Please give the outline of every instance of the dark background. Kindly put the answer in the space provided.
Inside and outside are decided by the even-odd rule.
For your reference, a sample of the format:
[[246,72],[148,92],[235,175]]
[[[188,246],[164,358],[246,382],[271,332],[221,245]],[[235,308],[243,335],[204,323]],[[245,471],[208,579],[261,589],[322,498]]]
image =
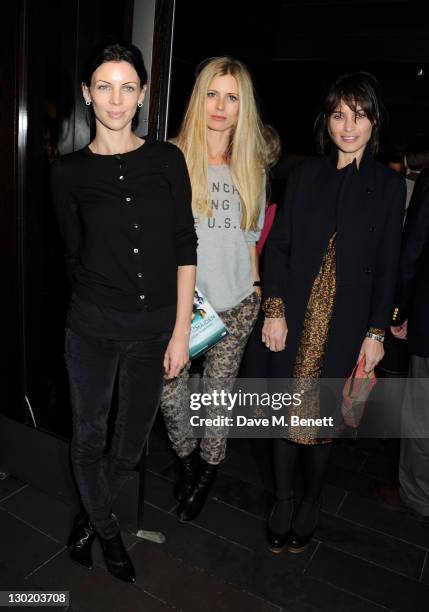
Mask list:
[[[285,152],[309,154],[313,151],[313,124],[326,86],[340,73],[361,70],[371,72],[379,81],[390,120],[384,131],[383,148],[388,149],[390,142],[403,142],[407,136],[427,132],[429,128],[429,9],[426,2],[350,0],[267,0],[257,3],[238,1],[199,2],[195,0],[178,0],[176,7],[172,92],[169,128],[170,136],[177,131],[186,101],[193,83],[195,67],[203,59],[216,55],[229,54],[245,62],[251,69],[259,99],[263,120],[275,126],[280,131]],[[421,68],[425,75],[416,76]]]

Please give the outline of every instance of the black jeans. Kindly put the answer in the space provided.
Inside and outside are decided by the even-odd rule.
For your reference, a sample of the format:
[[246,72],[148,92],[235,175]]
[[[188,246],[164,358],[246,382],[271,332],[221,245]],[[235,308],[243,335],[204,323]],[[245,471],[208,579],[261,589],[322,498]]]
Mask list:
[[[148,334],[147,339],[136,341],[120,341],[79,335],[67,327],[65,355],[69,378],[73,420],[73,435],[71,445],[71,457],[73,470],[83,505],[98,534],[106,539],[116,535],[120,529],[112,512],[112,503],[128,476],[139,460],[157,412],[163,383],[163,357],[172,332]],[[106,455],[106,442],[107,424],[115,381],[118,373],[118,410],[110,448]]]

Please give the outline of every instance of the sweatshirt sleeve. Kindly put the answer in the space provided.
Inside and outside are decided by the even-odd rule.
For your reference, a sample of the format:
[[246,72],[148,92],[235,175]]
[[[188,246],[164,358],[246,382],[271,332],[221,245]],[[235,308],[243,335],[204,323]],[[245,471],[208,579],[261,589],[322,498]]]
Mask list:
[[256,230],[249,230],[246,232],[244,232],[246,241],[250,246],[254,246],[258,241],[260,237],[264,224],[265,217],[266,199],[266,176],[264,172],[260,195],[259,196],[259,213]]
[[76,268],[79,263],[79,252],[82,239],[82,230],[76,203],[73,197],[71,188],[68,184],[65,170],[61,159],[54,162],[51,168],[51,190],[54,207],[65,249],[65,261],[67,274],[70,282],[73,281]]
[[171,188],[173,197],[175,201],[175,241],[177,262],[179,266],[197,264],[197,238],[192,210],[192,194],[190,182],[185,160],[181,150],[174,146],[174,153],[175,159],[173,175],[171,179]]

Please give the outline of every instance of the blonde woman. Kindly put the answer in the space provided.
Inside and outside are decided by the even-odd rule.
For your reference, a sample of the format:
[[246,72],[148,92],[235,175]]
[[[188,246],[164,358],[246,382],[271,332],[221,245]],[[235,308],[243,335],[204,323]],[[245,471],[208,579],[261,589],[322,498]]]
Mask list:
[[[249,72],[241,62],[228,57],[218,57],[206,61],[199,71],[183,121],[175,143],[183,151],[192,184],[192,202],[199,244],[198,251],[197,285],[228,327],[230,335],[206,353],[204,368],[204,391],[209,393],[216,388],[228,391],[233,378],[237,375],[245,345],[257,317],[260,305],[260,285],[256,245],[264,219],[265,195],[265,145]],[[179,500],[178,515],[182,520],[193,520],[202,509],[217,472],[218,466],[225,457],[226,440],[222,432],[211,428],[200,442],[193,436],[190,420],[187,384],[190,363],[177,378],[167,382],[164,388],[161,406],[170,439],[181,463],[181,475],[175,487],[175,496]]]

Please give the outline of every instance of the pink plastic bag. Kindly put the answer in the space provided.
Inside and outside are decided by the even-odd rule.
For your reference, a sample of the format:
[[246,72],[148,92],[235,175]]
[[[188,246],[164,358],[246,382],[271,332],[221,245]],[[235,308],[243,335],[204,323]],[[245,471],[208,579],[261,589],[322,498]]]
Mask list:
[[364,369],[365,362],[363,357],[354,368],[352,373],[346,382],[343,391],[343,398],[341,407],[341,411],[345,424],[350,427],[354,428],[358,428],[363,416],[366,402],[372,389],[376,383],[376,377],[374,371],[367,373]]

